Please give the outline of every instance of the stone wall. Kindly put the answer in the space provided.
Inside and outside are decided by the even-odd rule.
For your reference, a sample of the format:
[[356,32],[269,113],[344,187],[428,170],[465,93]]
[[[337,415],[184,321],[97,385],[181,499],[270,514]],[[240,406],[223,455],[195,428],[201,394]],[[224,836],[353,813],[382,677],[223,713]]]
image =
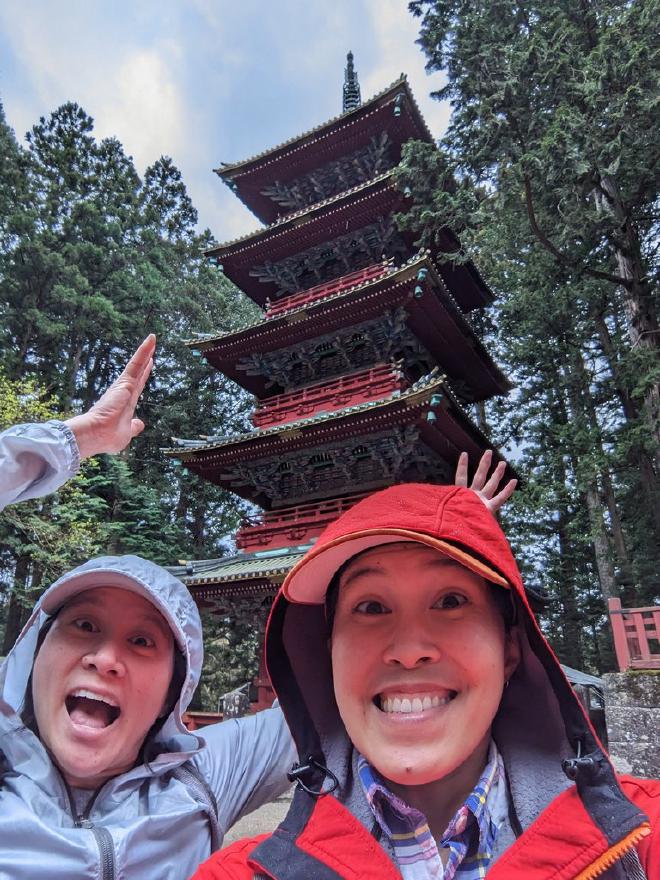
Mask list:
[[610,673],[603,676],[606,720],[611,758],[617,771],[644,777],[660,778],[660,671],[629,671],[625,673]]

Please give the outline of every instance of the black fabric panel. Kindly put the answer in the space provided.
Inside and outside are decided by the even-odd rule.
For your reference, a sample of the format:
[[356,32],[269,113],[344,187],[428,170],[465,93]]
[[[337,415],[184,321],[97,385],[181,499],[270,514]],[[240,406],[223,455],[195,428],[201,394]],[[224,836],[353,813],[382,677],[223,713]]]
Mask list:
[[316,803],[316,799],[297,789],[291,806],[284,820],[271,836],[258,845],[249,857],[276,880],[343,880],[340,875],[323,863],[299,849],[296,844],[297,838],[307,824]]
[[[302,693],[291,665],[289,655],[284,644],[284,628],[286,616],[291,613],[293,606],[280,594],[272,607],[266,639],[266,653],[267,667],[274,688],[297,746],[300,762],[304,763],[309,756],[313,756],[323,764],[323,753],[318,733],[309,713]],[[319,787],[323,782],[323,776],[319,774],[318,779]]]
[[592,765],[578,764],[578,772],[575,780],[579,795],[587,811],[607,839],[610,845],[617,843],[649,819],[623,793],[613,769],[592,731],[577,697],[565,679],[558,664],[534,625],[530,620],[526,628],[530,644],[543,666],[557,696],[569,741],[574,748],[581,742],[581,756],[590,756],[593,760]]

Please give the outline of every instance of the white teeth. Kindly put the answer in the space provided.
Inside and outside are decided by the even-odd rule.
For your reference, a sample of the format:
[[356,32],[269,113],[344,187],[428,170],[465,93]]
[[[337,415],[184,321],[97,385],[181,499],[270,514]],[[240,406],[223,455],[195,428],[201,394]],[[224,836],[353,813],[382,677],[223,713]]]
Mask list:
[[106,703],[112,707],[118,708],[119,704],[110,698],[100,695],[88,690],[82,689],[74,690],[70,695],[72,697],[82,697]]
[[388,713],[401,713],[405,714],[422,712],[448,704],[451,701],[453,694],[449,694],[440,698],[437,694],[432,696],[428,695],[413,696],[412,698],[395,696],[383,696],[380,700],[380,706],[383,712]]

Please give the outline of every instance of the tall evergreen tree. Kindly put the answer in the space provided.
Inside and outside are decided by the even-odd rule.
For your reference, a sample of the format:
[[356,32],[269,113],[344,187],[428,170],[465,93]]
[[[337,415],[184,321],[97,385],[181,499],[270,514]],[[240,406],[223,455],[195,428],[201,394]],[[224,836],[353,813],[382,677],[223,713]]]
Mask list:
[[[95,140],[92,120],[78,105],[68,102],[29,131],[26,148],[21,148],[0,114],[0,306],[4,319],[0,366],[11,389],[36,388],[25,399],[48,400],[47,415],[62,415],[91,406],[147,332],[158,333],[157,369],[140,403],[148,428],[121,458],[100,457],[84,471],[84,492],[64,507],[60,497],[7,511],[0,519],[0,560],[5,618],[5,649],[11,645],[21,624],[21,611],[55,575],[95,552],[138,553],[165,565],[186,558],[222,555],[242,509],[231,497],[164,460],[159,449],[176,436],[230,433],[245,427],[248,396],[200,363],[182,343],[196,334],[228,330],[252,319],[255,311],[227,280],[205,261],[201,251],[210,244],[210,232],[196,232],[197,216],[180,174],[170,159],[162,156],[140,179],[117,139]],[[42,412],[29,408],[5,420],[36,417]],[[82,541],[96,515],[96,529],[88,540]]]
[[[602,597],[622,593],[627,602],[643,604],[657,595],[658,500],[658,442],[657,221],[659,137],[656,124],[659,49],[651,22],[658,17],[656,0],[589,2],[480,2],[467,4],[452,0],[414,0],[408,6],[421,20],[420,41],[431,70],[444,70],[448,83],[435,97],[452,100],[452,121],[439,149],[423,144],[409,145],[398,179],[413,195],[412,209],[404,222],[416,229],[421,243],[431,243],[440,227],[461,229],[463,249],[448,259],[475,258],[499,294],[490,340],[519,383],[510,400],[489,406],[489,419],[501,441],[513,443],[529,476],[527,489],[508,516],[535,578],[545,580],[559,601],[552,628],[570,662],[608,663],[608,640],[594,641],[604,623]],[[548,519],[549,528],[539,528],[540,514]]]

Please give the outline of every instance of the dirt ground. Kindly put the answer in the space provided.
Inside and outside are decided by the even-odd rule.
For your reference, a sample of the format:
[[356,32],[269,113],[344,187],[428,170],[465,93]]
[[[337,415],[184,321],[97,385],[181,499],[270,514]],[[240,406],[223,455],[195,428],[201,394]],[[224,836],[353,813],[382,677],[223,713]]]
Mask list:
[[244,817],[228,831],[224,839],[223,846],[227,846],[234,841],[244,837],[249,837],[274,830],[284,818],[291,802],[292,794],[288,794],[271,803],[265,805]]

